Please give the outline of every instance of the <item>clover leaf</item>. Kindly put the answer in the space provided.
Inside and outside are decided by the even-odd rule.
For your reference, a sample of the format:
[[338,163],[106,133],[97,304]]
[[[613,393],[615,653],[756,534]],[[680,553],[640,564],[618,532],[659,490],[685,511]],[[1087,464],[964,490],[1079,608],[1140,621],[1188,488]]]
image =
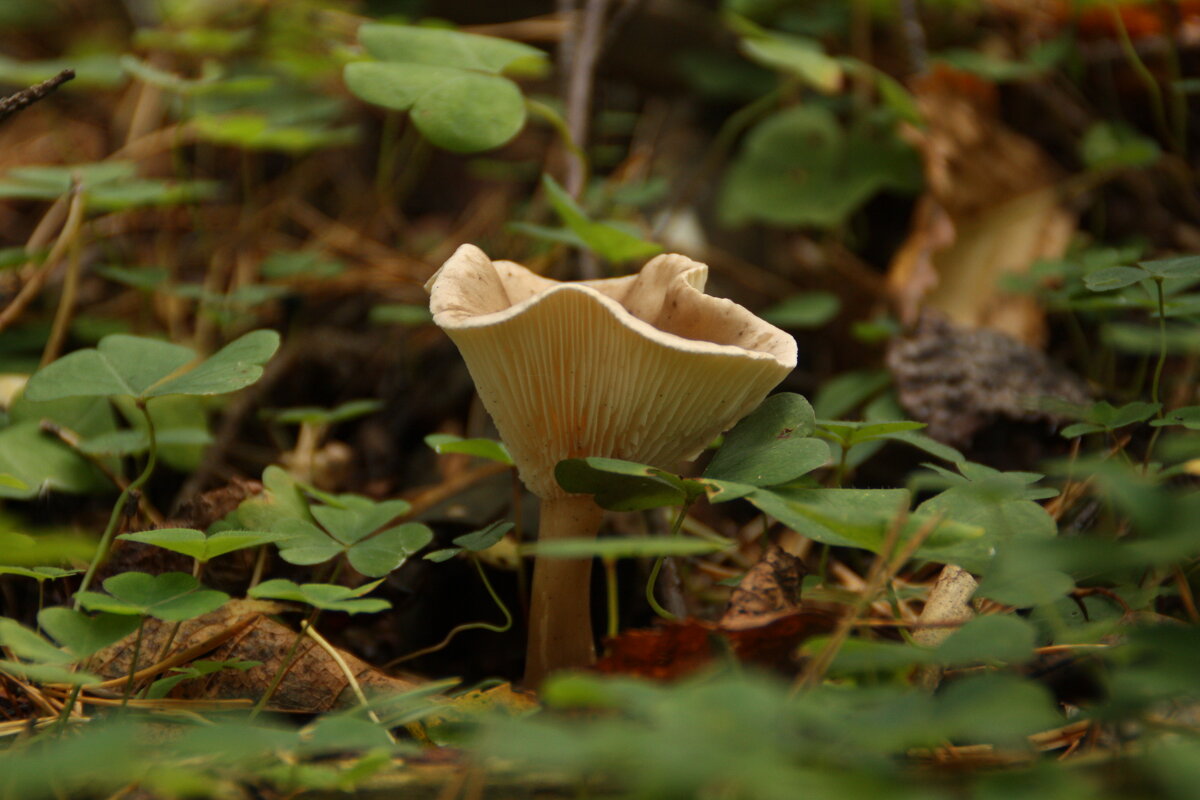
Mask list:
[[215,610],[230,599],[225,592],[204,588],[197,579],[185,573],[173,572],[155,576],[139,572],[125,572],[109,578],[102,584],[108,595],[92,591],[79,591],[75,596],[80,605],[89,610],[115,614],[151,616],[167,622],[178,622],[192,619]]
[[138,628],[139,620],[136,616],[107,613],[102,613],[92,616],[64,607],[45,608],[38,614],[38,622],[42,628],[77,657],[85,658],[133,633]]
[[318,583],[297,584],[287,579],[272,579],[259,584],[250,590],[249,595],[254,598],[283,600],[303,603],[321,610],[338,611],[352,614],[361,613],[373,613],[391,608],[387,600],[361,597],[380,585],[381,581],[374,581],[356,589],[332,584]]
[[167,395],[214,395],[232,392],[254,383],[262,374],[264,364],[278,349],[280,338],[274,331],[260,330],[245,335],[198,364],[196,352],[186,347],[158,340],[121,334],[113,334],[102,339],[97,347],[76,351],[46,366],[31,377],[25,391],[26,397],[34,402],[70,397],[128,396],[140,401]]
[[199,530],[180,528],[165,528],[135,533],[123,534],[117,538],[153,545],[189,556],[203,563],[224,554],[281,540],[287,535],[279,532],[235,530],[224,530],[208,535]]
[[547,61],[544,52],[525,45],[497,38],[412,26],[366,24],[359,29],[360,43],[375,60],[348,64],[343,74],[348,88],[361,99],[386,108],[409,112],[416,128],[435,145],[456,152],[475,152],[496,148],[510,141],[524,126],[526,118],[525,98],[515,83],[498,73],[540,73]]
[[453,541],[454,547],[441,549],[429,553],[424,557],[428,560],[441,563],[464,551],[475,552],[481,552],[490,548],[499,542],[509,530],[515,527],[514,523],[505,521],[496,521],[481,529],[456,537]]
[[830,457],[828,444],[812,437],[815,425],[815,417],[812,407],[805,398],[797,394],[782,393],[769,397],[753,412],[737,424],[728,434],[704,473],[706,478],[764,487],[789,482],[825,464]]

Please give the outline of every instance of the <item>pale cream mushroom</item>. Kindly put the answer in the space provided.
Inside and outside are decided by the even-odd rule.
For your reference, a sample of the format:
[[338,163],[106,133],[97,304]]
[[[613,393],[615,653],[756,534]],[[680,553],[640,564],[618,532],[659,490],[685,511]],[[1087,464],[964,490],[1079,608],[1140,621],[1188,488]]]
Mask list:
[[[656,256],[636,276],[568,283],[546,279],[513,262],[491,260],[474,245],[462,245],[427,283],[434,322],[450,336],[462,354],[483,403],[513,457],[525,486],[541,499],[540,540],[595,536],[604,514],[589,495],[567,495],[554,480],[554,467],[562,459],[596,456],[624,459],[670,469],[697,456],[708,443],[752,410],[796,365],[795,339],[735,303],[703,294],[708,266],[679,255]],[[525,683],[536,686],[552,670],[590,664],[595,657],[589,606],[590,560],[539,558],[534,570]]]

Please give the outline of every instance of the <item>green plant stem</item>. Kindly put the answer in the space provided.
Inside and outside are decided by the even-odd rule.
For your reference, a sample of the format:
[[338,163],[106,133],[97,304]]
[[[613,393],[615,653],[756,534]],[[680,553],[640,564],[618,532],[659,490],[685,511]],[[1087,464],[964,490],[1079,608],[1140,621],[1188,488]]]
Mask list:
[[165,658],[177,635],[183,623],[180,621],[174,624],[164,643],[156,655],[153,663],[160,662]]
[[[648,578],[645,594],[649,605],[659,617],[669,620],[678,620],[677,616],[660,605],[655,596],[655,589],[658,577],[665,558],[661,556],[656,559]],[[672,525],[671,536],[676,538],[680,533],[681,527],[690,505],[684,505],[679,511]]]
[[1121,48],[1133,71],[1145,86],[1150,98],[1152,111],[1157,125],[1161,134],[1175,153],[1181,152],[1179,142],[1175,140],[1171,127],[1168,123],[1162,92],[1157,80],[1138,54],[1116,3],[1110,0],[1107,4],[1118,32]]
[[850,449],[850,445],[845,442],[839,441],[841,453],[838,465],[833,476],[831,488],[841,488],[843,482],[848,468],[848,457]]
[[[1163,406],[1160,401],[1160,382],[1167,355],[1166,336],[1165,301],[1164,280],[1161,276],[1155,276],[1155,283],[1157,298],[1159,322],[1159,357],[1153,375],[1151,389],[1151,401],[1159,405],[1156,414],[1156,419],[1163,419],[1165,415]],[[1147,447],[1143,459],[1143,470],[1148,469],[1154,448],[1164,427],[1155,428]]]
[[468,630],[478,629],[491,631],[497,633],[504,633],[511,629],[513,622],[513,617],[510,611],[501,599],[487,577],[481,561],[474,554],[469,554],[471,561],[475,567],[486,590],[503,615],[505,620],[503,625],[485,622],[474,622],[461,624],[453,628],[439,643],[407,654],[393,660],[387,664],[385,668],[390,668],[396,665],[440,650],[447,646],[458,634]]
[[612,558],[604,558],[602,562],[605,571],[607,596],[607,637],[614,638],[619,634],[619,611],[616,560]]
[[146,617],[144,615],[140,617],[129,669],[129,673],[122,699],[122,707],[126,706],[132,694],[137,670],[137,664],[140,657],[144,633]]
[[399,112],[387,111],[384,116],[380,137],[376,165],[375,184],[376,192],[385,199],[395,168],[399,146],[398,136],[400,119]]
[[[1164,281],[1162,277],[1156,275],[1155,280],[1159,320],[1159,358],[1153,374],[1151,390],[1151,401],[1158,404],[1160,400],[1160,382],[1167,355],[1166,340],[1165,304]],[[1156,416],[1162,419],[1163,413],[1161,405]]]
[[312,627],[320,615],[320,609],[314,607],[308,617],[304,620],[283,659],[266,690],[251,710],[249,717],[253,721],[265,708],[269,700],[273,695],[290,669],[296,657],[299,646],[306,637],[306,629]]
[[73,311],[76,305],[81,269],[81,239],[77,231],[71,240],[68,250],[66,274],[49,337],[43,351],[40,365],[44,366],[55,360],[61,352],[63,343],[66,339]]
[[[128,501],[148,480],[154,471],[157,461],[157,444],[155,427],[144,400],[137,400],[137,406],[146,421],[149,443],[148,458],[145,468],[134,481],[124,488],[114,506],[107,525],[92,559],[76,593],[76,599],[79,593],[88,589],[92,582],[99,566],[107,554],[121,519],[125,513]],[[79,610],[80,604],[77,598],[73,606],[75,610]]]
[[556,133],[565,148],[578,163],[581,173],[581,186],[586,187],[590,176],[590,163],[586,154],[573,137],[565,120],[551,107],[534,99],[526,98],[526,107],[529,112],[549,123]]
[[82,688],[80,685],[75,685],[68,696],[60,714],[57,726],[57,734],[61,736],[65,731],[72,711],[80,693]]

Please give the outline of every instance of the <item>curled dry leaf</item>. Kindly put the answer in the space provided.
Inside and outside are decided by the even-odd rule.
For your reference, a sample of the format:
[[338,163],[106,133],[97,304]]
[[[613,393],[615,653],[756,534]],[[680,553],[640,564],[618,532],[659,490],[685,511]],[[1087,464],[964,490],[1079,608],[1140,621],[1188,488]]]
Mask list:
[[[183,623],[164,653],[174,625],[147,618],[137,667],[141,670],[186,653],[188,659],[168,666],[184,666],[192,660],[235,661],[258,661],[260,665],[244,671],[231,669],[218,671],[200,679],[181,682],[170,696],[188,699],[257,699],[265,693],[298,634],[293,629],[265,615],[281,611],[281,604],[254,600],[233,600],[217,611]],[[302,640],[294,661],[268,703],[271,709],[316,713],[356,703],[347,677],[335,660],[311,639]],[[362,688],[404,692],[417,688],[418,684],[383,673],[348,652],[339,653]],[[134,642],[133,634],[97,654],[97,673],[108,679],[123,679],[128,673]],[[156,678],[172,674],[165,670]]]
[[913,89],[928,128],[907,133],[922,153],[927,189],[918,206],[909,237],[896,254],[888,271],[888,289],[906,325],[914,324],[923,305],[939,309],[961,325],[997,329],[1035,347],[1044,339],[1044,315],[1030,297],[1006,295],[998,286],[1002,275],[1025,272],[1036,260],[1061,256],[1076,226],[1075,216],[1062,205],[1056,184],[1062,175],[1052,161],[1032,142],[1004,126],[995,116],[993,87],[969,76],[940,68]]
[[762,625],[767,619],[776,617],[782,612],[786,613],[797,610],[800,585],[806,571],[800,559],[786,552],[777,545],[771,545],[758,563],[751,568],[731,594],[729,606],[721,620],[721,627],[731,630],[741,630]]
[[697,619],[659,623],[654,628],[629,630],[607,641],[607,654],[594,666],[599,672],[626,674],[664,680],[678,678],[696,671],[732,652],[739,661],[789,674],[795,671],[793,655],[800,644],[810,637],[831,632],[836,625],[836,617],[824,612],[792,611],[761,617],[755,625],[744,624],[736,629]]

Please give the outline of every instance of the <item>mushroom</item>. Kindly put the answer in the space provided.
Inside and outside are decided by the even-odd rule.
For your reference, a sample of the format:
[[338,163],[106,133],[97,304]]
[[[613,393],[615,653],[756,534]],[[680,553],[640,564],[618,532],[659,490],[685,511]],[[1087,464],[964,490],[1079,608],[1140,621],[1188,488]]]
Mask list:
[[[464,243],[426,283],[434,322],[450,336],[462,354],[482,401],[512,455],[524,485],[541,500],[539,539],[595,537],[604,514],[590,495],[569,495],[554,481],[554,466],[563,459],[593,456],[617,458],[668,468],[697,456],[707,444],[754,408],[796,365],[795,339],[731,301],[703,295],[708,266],[679,255],[658,255],[636,275],[571,283],[548,280],[511,261],[492,261],[477,247]],[[525,683],[535,687],[551,670],[591,664],[595,657],[589,606],[590,559],[539,559],[534,567]]]

